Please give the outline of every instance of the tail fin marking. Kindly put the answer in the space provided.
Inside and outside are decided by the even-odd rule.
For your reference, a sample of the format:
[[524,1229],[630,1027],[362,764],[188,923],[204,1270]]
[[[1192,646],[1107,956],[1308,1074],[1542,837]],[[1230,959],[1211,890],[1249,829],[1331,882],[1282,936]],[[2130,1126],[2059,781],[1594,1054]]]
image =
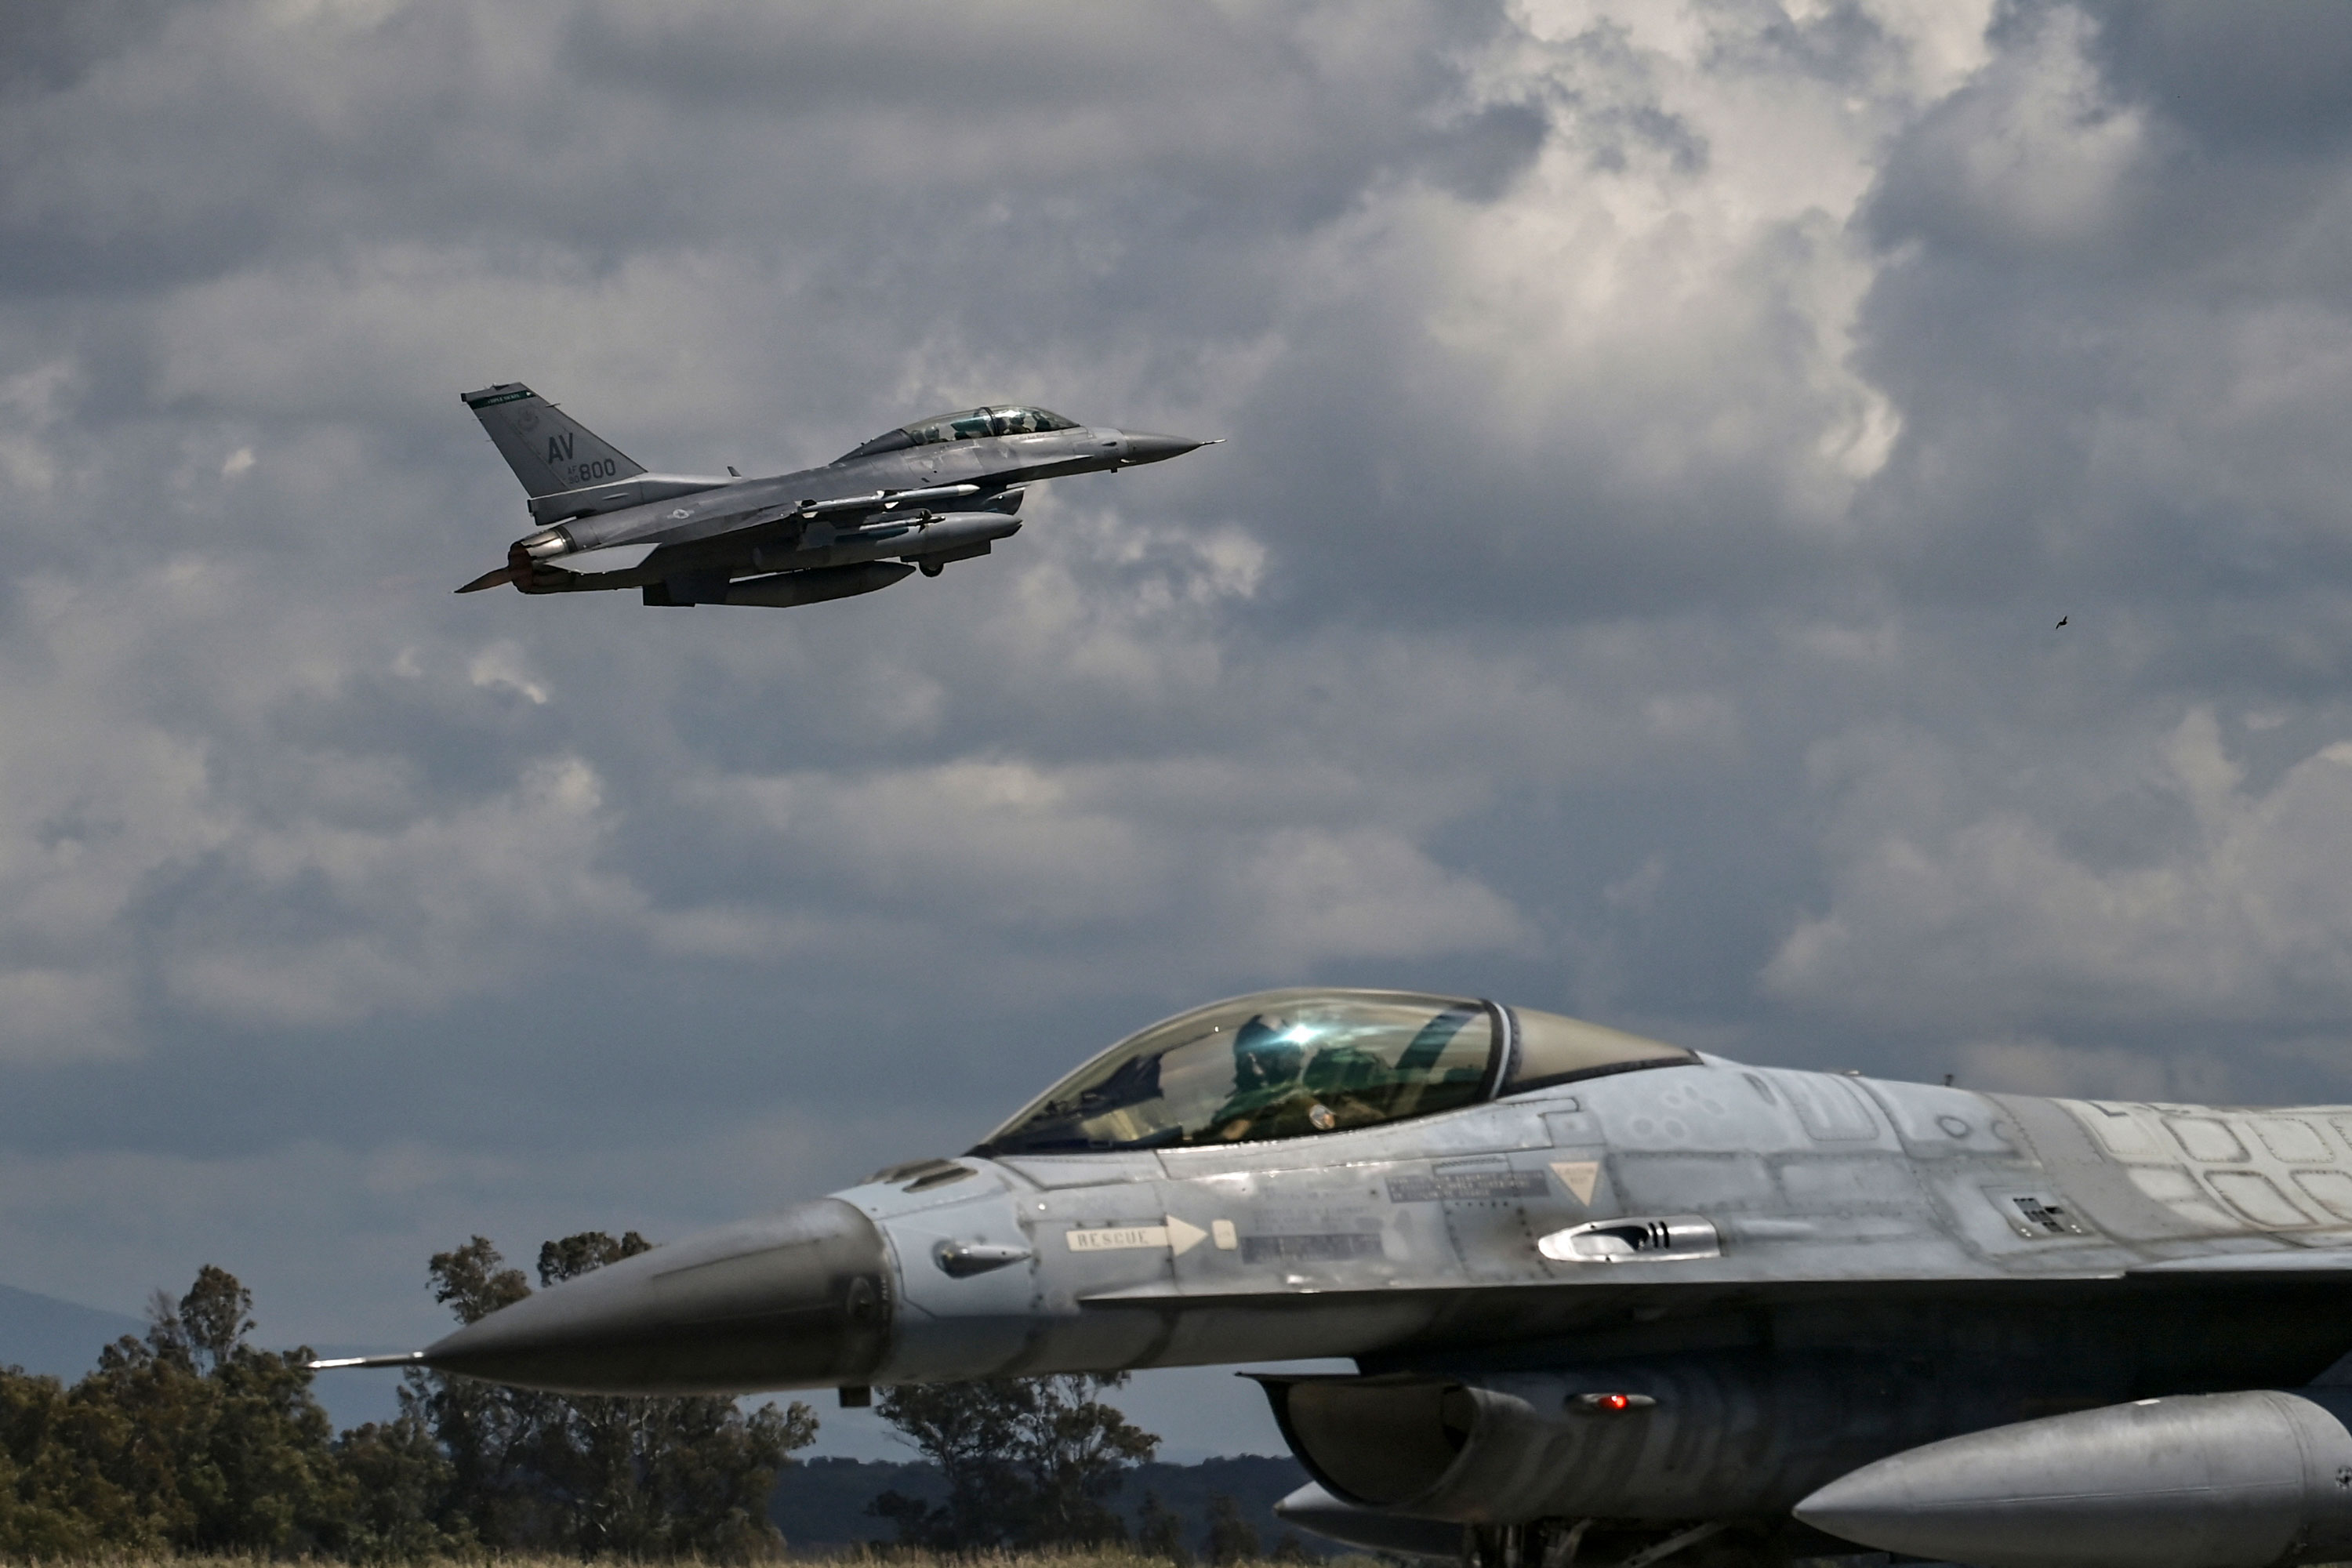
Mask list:
[[646,470],[520,383],[498,384],[462,395],[530,497],[540,497],[644,474]]

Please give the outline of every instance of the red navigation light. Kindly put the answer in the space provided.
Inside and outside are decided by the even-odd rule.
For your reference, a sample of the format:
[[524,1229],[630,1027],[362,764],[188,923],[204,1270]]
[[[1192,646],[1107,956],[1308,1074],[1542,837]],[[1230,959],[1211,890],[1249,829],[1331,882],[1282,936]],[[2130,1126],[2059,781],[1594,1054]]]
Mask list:
[[1611,1415],[1654,1407],[1657,1401],[1651,1395],[1616,1392],[1596,1392],[1573,1395],[1569,1402],[1570,1408],[1590,1414]]

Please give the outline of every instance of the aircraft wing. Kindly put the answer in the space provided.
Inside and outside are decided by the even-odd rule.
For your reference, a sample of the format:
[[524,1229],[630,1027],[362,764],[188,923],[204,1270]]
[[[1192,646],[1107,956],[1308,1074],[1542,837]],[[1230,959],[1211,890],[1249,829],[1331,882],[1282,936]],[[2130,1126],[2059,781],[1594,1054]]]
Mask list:
[[2352,1248],[2311,1248],[2288,1251],[2221,1254],[2173,1259],[2134,1267],[2127,1271],[2131,1276],[2158,1275],[2304,1275],[2352,1274]]
[[[888,512],[903,506],[928,507],[930,503],[954,500],[979,494],[983,487],[970,482],[898,491],[880,490],[831,498],[809,498],[781,505],[769,505],[724,520],[723,532],[730,533],[794,519],[807,521],[828,515]],[[533,570],[577,575],[624,569],[637,563],[614,560],[619,551],[637,551],[639,560],[654,547],[654,540],[590,547],[570,553],[524,560],[530,542],[520,542],[510,551],[509,563],[455,590],[462,595],[509,584]]]
[[1368,1287],[1201,1289],[1166,1282],[1083,1293],[1076,1300],[1085,1310],[1216,1308],[1276,1311],[1360,1302],[1441,1304],[1475,1313],[1483,1301],[1496,1309],[1538,1308],[1545,1312],[1612,1310],[1630,1300],[1702,1301],[1822,1300],[1849,1297],[1895,1298],[1927,1295],[1937,1299],[2096,1296],[2137,1281],[2150,1288],[2169,1282],[2180,1290],[2220,1289],[2260,1280],[2306,1279],[2316,1285],[2352,1276],[2352,1247],[2207,1256],[2074,1272],[2026,1275],[1877,1274],[1696,1279],[1654,1272],[1638,1279],[1622,1272],[1605,1280],[1538,1282],[1451,1280],[1400,1281]]

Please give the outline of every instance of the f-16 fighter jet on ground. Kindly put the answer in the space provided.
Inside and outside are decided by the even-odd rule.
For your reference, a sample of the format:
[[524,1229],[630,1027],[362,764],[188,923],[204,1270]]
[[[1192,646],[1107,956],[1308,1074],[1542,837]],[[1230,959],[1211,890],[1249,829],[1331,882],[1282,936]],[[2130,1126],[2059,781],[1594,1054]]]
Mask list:
[[463,396],[526,489],[538,531],[511,545],[507,564],[457,589],[462,594],[509,584],[529,594],[641,588],[647,605],[721,604],[793,606],[880,590],[918,570],[935,577],[950,563],[989,553],[994,542],[1017,532],[1024,486],[1036,480],[1160,461],[1214,442],[1092,427],[1034,406],[995,405],[926,419],[880,435],[822,468],[761,479],[650,473],[520,384],[500,384]]
[[655,1394],[894,1384],[1013,1374],[1350,1356],[1354,1374],[1260,1377],[1287,1441],[1316,1480],[1283,1505],[1304,1526],[1360,1545],[1521,1568],[1778,1562],[1866,1547],[1999,1568],[2257,1568],[2352,1554],[2352,1106],[2263,1110],[2042,1099],[1748,1066],[1548,1014],[1463,997],[1295,989],[1219,1003],[1151,1026],[1091,1060],[961,1156],[900,1163],[832,1196],[665,1246],[520,1300],[401,1361],[544,1390]]

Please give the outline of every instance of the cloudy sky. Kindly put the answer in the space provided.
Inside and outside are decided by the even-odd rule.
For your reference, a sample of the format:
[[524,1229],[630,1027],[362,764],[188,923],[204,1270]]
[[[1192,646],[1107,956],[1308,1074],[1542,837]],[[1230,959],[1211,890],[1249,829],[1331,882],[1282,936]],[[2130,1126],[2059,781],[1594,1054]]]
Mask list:
[[[1951,4],[813,5],[428,0],[15,0],[0,74],[0,1280],[121,1310],[217,1260],[252,1282],[278,1338],[413,1344],[437,1331],[424,1258],[479,1230],[510,1250],[589,1226],[673,1236],[970,1142],[1066,1065],[1168,1011],[1266,984],[1378,984],[1494,994],[1751,1058],[2021,1089],[2250,1100],[2352,1097],[2352,22],[2339,7]],[[907,418],[988,399],[1030,399],[1088,422],[1232,438],[1167,466],[1048,486],[997,554],[871,597],[800,610],[647,610],[629,596],[451,595],[528,528],[520,494],[457,394],[519,378],[653,468],[769,472],[824,460]]]

